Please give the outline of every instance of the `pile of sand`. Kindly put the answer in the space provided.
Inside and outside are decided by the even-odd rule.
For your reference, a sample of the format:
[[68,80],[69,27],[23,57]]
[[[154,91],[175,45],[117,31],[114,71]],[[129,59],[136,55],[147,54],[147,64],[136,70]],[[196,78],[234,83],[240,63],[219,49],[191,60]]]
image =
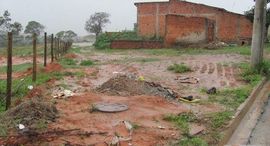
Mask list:
[[111,95],[129,96],[142,95],[147,95],[164,97],[168,99],[173,99],[177,98],[177,93],[170,89],[159,84],[153,82],[141,81],[135,79],[137,78],[133,76],[123,75],[119,75],[115,77],[102,84],[101,86],[96,89],[98,92],[105,93]]

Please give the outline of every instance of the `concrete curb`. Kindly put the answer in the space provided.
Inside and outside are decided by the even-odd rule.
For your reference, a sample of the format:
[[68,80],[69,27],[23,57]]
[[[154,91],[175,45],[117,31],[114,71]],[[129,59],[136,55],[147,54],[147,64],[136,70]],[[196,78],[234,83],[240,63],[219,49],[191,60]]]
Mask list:
[[[244,103],[239,106],[241,107],[238,108],[236,113],[234,117],[235,117],[230,123],[228,126],[228,128],[223,132],[224,136],[221,141],[220,141],[218,145],[221,146],[227,145],[230,140],[232,136],[236,131],[237,127],[239,126],[241,122],[252,106],[255,100],[257,99],[258,95],[263,88],[266,83],[267,83],[268,79],[264,78],[263,79],[256,87],[255,87],[250,95]],[[246,132],[246,137],[249,137],[249,134],[247,133]],[[251,130],[250,128],[250,132],[251,134],[251,132],[254,127]],[[262,106],[261,108],[262,110],[263,105],[260,106]],[[256,122],[254,125],[255,126]]]

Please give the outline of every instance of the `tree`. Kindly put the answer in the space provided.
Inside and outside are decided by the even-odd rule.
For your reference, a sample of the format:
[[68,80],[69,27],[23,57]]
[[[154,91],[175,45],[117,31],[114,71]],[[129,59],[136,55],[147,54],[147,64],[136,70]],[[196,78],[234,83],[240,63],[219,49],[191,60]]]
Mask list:
[[56,34],[57,37],[64,41],[68,41],[73,42],[75,37],[77,37],[77,34],[71,30],[67,30],[69,31],[61,31]]
[[104,12],[99,12],[97,13],[96,13],[90,16],[89,20],[87,20],[85,26],[85,30],[90,33],[94,33],[96,36],[96,37],[100,35],[98,34],[101,34],[103,29],[107,23],[110,23],[109,17],[110,15],[108,13]]
[[21,24],[18,22],[14,22],[14,24],[11,24],[11,32],[15,35],[19,35],[22,30],[23,29]]
[[30,21],[30,23],[29,21],[25,29],[24,33],[27,34],[31,34],[36,33],[38,37],[42,32],[43,34],[45,27],[41,24],[38,22],[34,21]]
[[10,13],[6,10],[3,15],[4,16],[0,16],[0,28],[1,32],[9,32],[11,28],[11,22]]
[[265,13],[266,5],[266,0],[256,0],[254,20],[253,27],[252,45],[251,50],[252,48],[251,55],[251,64],[253,68],[259,67],[257,66],[262,63],[263,59],[263,48],[264,42],[263,44],[264,37],[265,25],[266,22],[265,17],[266,11]]

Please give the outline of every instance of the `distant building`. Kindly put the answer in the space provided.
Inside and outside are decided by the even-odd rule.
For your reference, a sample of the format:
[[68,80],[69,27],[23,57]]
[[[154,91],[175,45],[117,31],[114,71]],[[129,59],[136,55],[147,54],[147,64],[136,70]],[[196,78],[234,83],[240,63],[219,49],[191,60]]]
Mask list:
[[192,44],[207,43],[215,41],[220,41],[228,43],[248,43],[251,41],[253,24],[243,15],[227,11],[227,10],[202,4],[193,3],[185,1],[177,0],[171,0],[168,2],[144,2],[134,3],[137,7],[137,29],[138,35],[145,37],[149,37],[164,38],[164,42],[166,46],[180,45],[185,44]]

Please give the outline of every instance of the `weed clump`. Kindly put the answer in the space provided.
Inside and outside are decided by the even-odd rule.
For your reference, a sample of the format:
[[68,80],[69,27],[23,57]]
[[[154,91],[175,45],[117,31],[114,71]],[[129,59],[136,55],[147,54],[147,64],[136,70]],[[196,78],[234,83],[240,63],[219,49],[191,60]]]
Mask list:
[[169,71],[172,71],[176,73],[182,73],[191,72],[192,71],[190,67],[189,67],[184,64],[174,64],[170,66],[167,68]]
[[94,62],[90,60],[85,60],[81,61],[80,65],[83,66],[90,66],[94,65]]

